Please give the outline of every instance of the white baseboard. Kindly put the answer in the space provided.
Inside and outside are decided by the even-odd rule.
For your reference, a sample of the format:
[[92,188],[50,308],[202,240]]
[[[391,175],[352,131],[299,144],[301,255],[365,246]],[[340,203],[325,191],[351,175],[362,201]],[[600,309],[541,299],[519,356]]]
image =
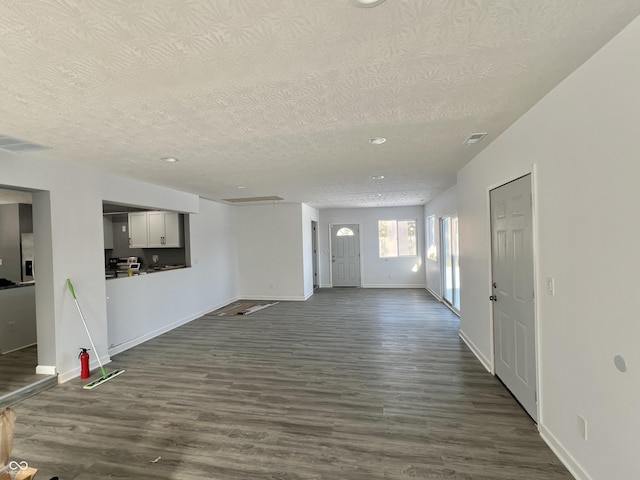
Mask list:
[[487,359],[461,329],[458,331],[459,336],[474,354],[478,359],[481,363],[487,370],[490,374],[492,372],[490,360]]
[[[81,371],[80,366],[73,369],[58,375],[58,383],[60,384],[79,377]],[[99,369],[99,364],[96,358],[90,361],[90,366],[89,364],[90,371],[95,371],[93,370]],[[101,357],[100,356],[100,360],[104,366],[112,362],[109,355]]]
[[332,288],[332,284],[320,284],[320,288]]
[[384,288],[392,289],[394,288],[401,289],[408,288],[406,289],[412,288],[410,289],[417,288],[422,289],[426,288],[426,284],[362,284],[360,288]]
[[36,374],[51,375],[57,375],[57,370],[55,366],[42,365],[38,365],[36,368]]
[[544,425],[539,424],[539,431],[542,438],[574,477],[578,480],[593,480],[591,476],[589,476],[582,466],[578,463],[562,444]]
[[425,287],[428,292],[435,297],[438,301],[442,301],[442,297],[440,295],[427,285],[426,287]]
[[37,345],[37,341],[36,343],[29,344],[20,346],[14,349],[5,351],[2,352],[3,355],[6,354],[21,350],[25,348]]
[[302,295],[303,296],[281,296],[275,295],[271,296],[261,295],[253,295],[250,294],[246,295],[242,295],[241,298],[249,300],[272,301],[304,301],[309,298]]
[[182,319],[140,336],[109,348],[109,355],[112,356],[116,355],[165,333],[170,331],[216,310],[240,299],[242,297],[238,297],[209,307],[197,313],[188,316]]

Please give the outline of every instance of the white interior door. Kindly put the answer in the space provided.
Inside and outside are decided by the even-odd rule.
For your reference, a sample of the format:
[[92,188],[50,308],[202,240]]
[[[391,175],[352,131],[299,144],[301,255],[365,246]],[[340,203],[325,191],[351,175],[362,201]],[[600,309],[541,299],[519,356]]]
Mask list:
[[352,224],[331,225],[331,232],[332,242],[331,246],[332,262],[332,287],[360,287],[360,255],[359,226]]
[[492,266],[493,286],[493,303],[495,366],[496,374],[512,393],[532,418],[537,422],[534,288],[531,177],[527,175],[491,191]]

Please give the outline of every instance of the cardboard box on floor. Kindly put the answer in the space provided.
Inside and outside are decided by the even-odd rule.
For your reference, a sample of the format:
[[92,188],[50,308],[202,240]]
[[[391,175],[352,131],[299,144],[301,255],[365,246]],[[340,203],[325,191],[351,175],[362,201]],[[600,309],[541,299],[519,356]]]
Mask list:
[[13,471],[9,468],[10,462],[9,462],[12,445],[16,414],[9,406],[0,412],[0,480],[32,480],[38,470],[30,467]]
[[0,473],[0,480],[33,480],[37,472],[37,469],[30,467],[28,467],[25,469],[15,471],[11,471],[11,470]]

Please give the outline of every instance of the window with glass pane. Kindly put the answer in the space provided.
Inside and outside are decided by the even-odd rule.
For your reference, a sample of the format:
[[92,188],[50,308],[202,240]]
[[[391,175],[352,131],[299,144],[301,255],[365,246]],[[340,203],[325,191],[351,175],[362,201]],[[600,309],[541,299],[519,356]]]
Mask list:
[[350,228],[344,227],[343,227],[336,232],[336,236],[354,236],[354,232]]
[[458,311],[460,310],[460,277],[458,255],[458,219],[456,215],[453,217],[445,217],[440,220],[441,238],[442,266],[443,285],[444,285],[443,297],[445,301]]
[[384,220],[379,222],[379,255],[381,258],[396,257],[398,256],[397,247],[397,226],[396,221],[388,221]]
[[435,233],[435,215],[430,215],[432,216],[427,217],[427,225],[426,229],[427,239],[426,243],[427,247],[427,251],[426,255],[428,259],[436,261],[437,259],[437,249]]
[[417,256],[416,220],[381,220],[379,223],[379,257],[384,258],[403,256]]

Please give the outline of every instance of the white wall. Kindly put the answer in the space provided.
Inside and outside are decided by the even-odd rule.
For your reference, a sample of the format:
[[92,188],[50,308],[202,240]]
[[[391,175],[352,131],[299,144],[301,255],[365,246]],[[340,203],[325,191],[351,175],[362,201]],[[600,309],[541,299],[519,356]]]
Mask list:
[[435,238],[438,254],[437,259],[432,260],[425,257],[425,262],[426,280],[427,288],[437,297],[441,299],[442,295],[441,252],[439,219],[448,216],[453,216],[457,214],[457,185],[449,189],[425,205],[425,252],[428,247],[426,244],[426,219],[431,215],[435,216]]
[[[108,331],[102,225],[102,201],[186,212],[198,212],[202,207],[203,217],[194,216],[195,233],[192,237],[193,268],[136,278],[129,284],[138,286],[133,303],[154,307],[160,294],[187,300],[173,303],[170,311],[164,311],[153,319],[159,327],[194,317],[205,310],[209,302],[211,309],[224,302],[238,297],[236,258],[235,247],[230,237],[223,236],[224,250],[206,249],[207,235],[218,232],[218,225],[205,225],[207,219],[229,226],[232,216],[228,207],[202,202],[197,196],[131,180],[92,172],[51,161],[43,161],[25,154],[0,153],[0,168],[3,186],[38,190],[33,196],[35,252],[37,274],[36,301],[39,366],[45,369],[56,367],[63,381],[76,375],[79,371],[77,356],[79,347],[86,346],[87,340],[75,306],[65,284],[67,277],[73,281],[82,310],[88,322],[98,350],[105,361],[109,361],[108,348]],[[141,333],[146,322],[152,321],[150,314],[145,313],[139,324],[132,325],[130,332],[114,331],[115,342],[133,338]],[[133,305],[130,297],[114,294],[114,302],[125,298],[128,306]]]
[[[325,287],[331,287],[330,254],[330,224],[360,224],[362,287],[379,288],[425,288],[425,276],[423,263],[424,255],[424,239],[420,237],[424,234],[424,206],[412,206],[410,207],[371,208],[341,209],[328,209],[320,211],[319,236],[319,254],[320,286]],[[418,257],[379,258],[378,229],[378,220],[417,220],[418,244]]]
[[[461,300],[461,332],[486,362],[491,360],[490,249],[488,189],[533,170],[537,289],[540,419],[540,432],[579,478],[599,480],[640,478],[638,450],[640,443],[640,361],[638,309],[634,302],[639,283],[637,269],[640,264],[638,208],[640,201],[640,145],[637,132],[640,107],[640,62],[637,52],[640,41],[640,18],[633,23],[542,100],[458,173],[462,295]],[[588,442],[577,434],[577,414],[588,421]],[[623,374],[615,368],[613,358],[619,354],[625,357],[629,370]],[[547,295],[544,282],[549,275],[555,278],[556,296]]]
[[237,256],[235,241],[235,222],[233,216],[234,207],[206,200],[200,199],[199,213],[189,215],[190,234],[191,268],[110,280],[106,281],[109,346],[111,355],[127,349],[238,299]]
[[305,299],[310,297],[313,293],[314,278],[313,277],[313,242],[312,221],[319,222],[319,211],[305,204],[302,204],[302,239],[304,295]]
[[275,203],[267,205],[236,206],[234,212],[237,219],[237,239],[239,264],[240,293],[242,298],[262,300],[305,300],[303,253],[303,221],[302,204]]

